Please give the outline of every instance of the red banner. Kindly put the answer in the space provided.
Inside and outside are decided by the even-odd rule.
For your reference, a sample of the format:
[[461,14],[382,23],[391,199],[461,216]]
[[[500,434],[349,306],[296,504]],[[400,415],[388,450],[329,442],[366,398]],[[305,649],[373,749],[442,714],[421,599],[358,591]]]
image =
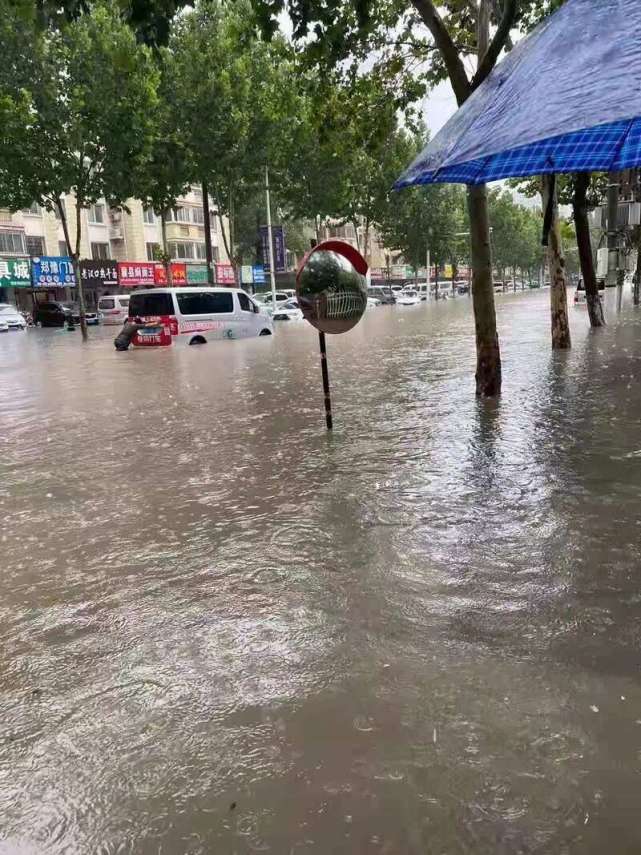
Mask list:
[[215,266],[215,276],[217,284],[228,285],[235,285],[234,269],[232,265],[228,264],[217,263]]
[[[185,263],[173,262],[171,264],[172,286],[182,286],[187,284],[187,271]],[[168,286],[165,266],[161,264],[157,264],[155,270],[155,284],[158,286]]]
[[123,262],[118,262],[118,281],[120,286],[125,287],[132,287],[141,285],[154,286],[154,272],[156,265],[154,262],[134,262],[127,261]]

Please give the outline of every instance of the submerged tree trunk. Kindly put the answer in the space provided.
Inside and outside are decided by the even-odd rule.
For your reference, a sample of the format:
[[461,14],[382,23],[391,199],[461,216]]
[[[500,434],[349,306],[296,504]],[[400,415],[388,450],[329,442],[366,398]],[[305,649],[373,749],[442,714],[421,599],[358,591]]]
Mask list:
[[[213,263],[213,251],[211,237],[211,228],[209,202],[209,190],[207,181],[203,179],[201,183],[201,191],[203,203],[203,218],[205,237],[206,263],[207,267],[207,280],[209,285],[213,285],[215,281]],[[220,207],[217,200],[218,213],[220,217]],[[220,219],[222,225],[222,217]]]
[[641,276],[641,227],[637,227],[636,234],[637,257],[636,266],[633,282],[633,302],[636,307],[640,304]]
[[80,272],[79,260],[81,237],[81,210],[76,197],[76,237],[75,250],[72,250],[72,246],[70,238],[66,209],[60,198],[57,198],[56,204],[62,225],[68,251],[71,255],[78,296],[81,332],[83,341],[87,341],[88,337],[83,287]]
[[166,220],[166,210],[161,211],[161,234],[163,253],[163,261],[165,268],[167,286],[173,286],[173,278],[171,266],[171,260],[168,252],[167,245]]
[[467,185],[467,197],[471,234],[471,251],[473,275],[472,284],[472,293],[475,323],[477,358],[476,381],[476,392],[478,396],[493,397],[500,394],[502,377],[501,358],[496,323],[496,317],[492,276],[492,266],[487,195],[486,185]]
[[573,209],[577,242],[582,276],[585,288],[588,312],[591,326],[595,328],[605,326],[603,307],[599,294],[592,252],[588,216],[587,191],[589,185],[590,177],[589,173],[576,173],[574,177],[574,184]]
[[[552,218],[548,240],[548,258],[550,273],[550,297],[552,349],[571,349],[571,338],[568,315],[567,296],[567,283],[565,261],[562,251],[561,233],[556,194],[554,189]],[[542,194],[543,210],[546,212],[552,187],[552,176],[544,175],[542,181]]]

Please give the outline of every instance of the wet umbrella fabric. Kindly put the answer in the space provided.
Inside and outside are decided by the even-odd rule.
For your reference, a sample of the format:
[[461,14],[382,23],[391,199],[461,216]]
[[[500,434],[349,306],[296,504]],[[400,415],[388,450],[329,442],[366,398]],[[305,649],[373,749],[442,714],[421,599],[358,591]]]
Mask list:
[[502,178],[581,171],[616,171],[641,164],[641,53],[638,34],[641,30],[641,0],[569,0],[508,54],[399,178],[396,188],[438,182],[478,184]]

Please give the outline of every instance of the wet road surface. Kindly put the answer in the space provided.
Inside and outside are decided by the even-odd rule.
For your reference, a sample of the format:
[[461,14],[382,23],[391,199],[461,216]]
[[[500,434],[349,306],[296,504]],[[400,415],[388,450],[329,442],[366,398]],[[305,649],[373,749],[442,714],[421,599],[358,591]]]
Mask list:
[[573,352],[549,353],[548,292],[498,296],[505,390],[500,403],[477,403],[473,394],[473,340],[469,298],[418,307],[379,307],[348,335],[327,340],[337,430],[325,436],[316,336],[305,324],[282,326],[277,336],[181,350],[115,353],[110,329],[95,331],[84,349],[76,332],[37,330],[0,336],[0,853],[119,853],[368,853],[635,853],[641,851],[641,580],[641,386],[641,313],[626,302],[619,316],[608,293],[608,328],[590,335],[584,309],[572,309]]

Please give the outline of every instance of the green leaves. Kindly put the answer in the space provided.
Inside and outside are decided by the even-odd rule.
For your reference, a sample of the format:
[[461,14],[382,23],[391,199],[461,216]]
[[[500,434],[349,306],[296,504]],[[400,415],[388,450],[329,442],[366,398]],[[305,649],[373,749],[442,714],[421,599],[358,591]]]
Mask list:
[[2,39],[5,55],[0,74],[0,89],[4,93],[2,110],[5,117],[0,167],[6,178],[0,186],[0,203],[15,209],[35,201],[50,209],[62,194],[74,192],[82,207],[104,196],[114,205],[123,203],[131,194],[131,175],[148,158],[154,131],[154,116],[157,105],[157,75],[149,50],[139,45],[130,29],[107,7],[99,6],[61,29],[41,31],[13,13],[8,2],[1,3]]

